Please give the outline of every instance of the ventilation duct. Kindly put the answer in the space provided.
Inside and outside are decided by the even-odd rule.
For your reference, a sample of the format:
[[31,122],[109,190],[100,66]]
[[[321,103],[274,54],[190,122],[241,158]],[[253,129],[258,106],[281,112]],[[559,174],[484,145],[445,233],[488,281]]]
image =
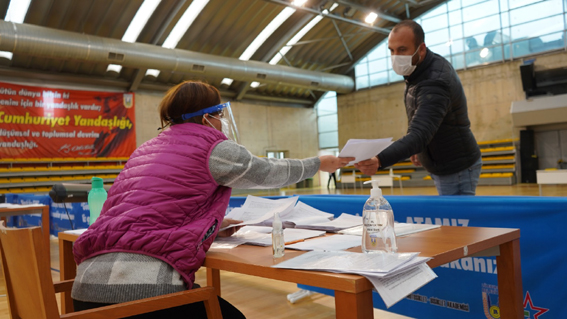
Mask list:
[[19,24],[0,20],[0,50],[12,52],[18,54],[62,60],[75,60],[109,64],[119,62],[123,66],[135,68],[155,69],[180,73],[197,74],[207,77],[233,78],[242,81],[253,82],[261,78],[263,83],[283,85],[321,91],[335,91],[341,93],[348,93],[354,91],[354,80],[349,76],[310,71],[286,66],[274,65],[257,61],[243,61],[236,59],[177,49],[169,49],[153,45],[141,43],[128,43],[119,40],[53,29],[27,24]]

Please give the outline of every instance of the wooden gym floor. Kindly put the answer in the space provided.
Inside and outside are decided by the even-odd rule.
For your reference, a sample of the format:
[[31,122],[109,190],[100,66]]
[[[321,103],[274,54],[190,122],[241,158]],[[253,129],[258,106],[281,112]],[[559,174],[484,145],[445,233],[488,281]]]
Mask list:
[[[335,317],[334,304],[334,298],[326,295],[316,294],[305,298],[293,304],[287,301],[287,295],[299,290],[295,284],[225,272],[221,272],[221,277],[223,297],[243,312],[248,319],[260,319],[271,318],[275,319],[292,318],[304,318],[323,319]],[[369,195],[369,189],[331,189],[315,187],[317,188],[293,189],[295,188],[285,189],[248,192],[234,191],[234,196],[245,196],[249,194],[257,196],[295,195],[322,194],[352,194]],[[478,186],[476,195],[489,196],[539,196],[538,186],[534,184],[520,184],[509,186]],[[57,240],[52,238],[51,245],[52,274],[54,282],[59,280],[59,254]],[[6,319],[10,318],[6,297],[6,290],[3,275],[0,281],[0,319]],[[543,185],[543,196],[567,196],[567,185]],[[403,195],[438,195],[434,187],[428,187],[410,188],[403,188]],[[384,319],[403,319],[407,317],[375,309],[374,317]],[[206,275],[204,270],[199,270],[196,277],[196,283],[206,284]],[[394,188],[393,195],[400,195],[400,189]],[[390,195],[390,190],[386,187],[383,191],[385,195]]]

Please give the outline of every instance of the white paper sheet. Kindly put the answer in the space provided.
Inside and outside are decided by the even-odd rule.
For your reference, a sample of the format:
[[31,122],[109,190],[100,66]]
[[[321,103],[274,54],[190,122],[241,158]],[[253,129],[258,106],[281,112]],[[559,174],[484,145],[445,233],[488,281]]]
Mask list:
[[299,225],[309,225],[311,224],[327,222],[335,216],[333,214],[324,212],[316,209],[304,203],[299,201],[293,209],[289,213],[284,216],[284,221],[292,224],[296,226]]
[[379,253],[368,254],[340,251],[310,251],[297,257],[282,262],[272,267],[279,268],[301,269],[316,270],[322,270],[348,273],[365,272],[387,273],[417,257],[418,253],[377,254]]
[[[328,236],[320,238],[316,238],[293,244],[287,245],[284,247],[286,248],[298,250],[312,250],[335,251],[344,250],[349,248],[356,247],[361,245],[361,236],[345,235],[337,235],[335,236]],[[287,236],[286,239],[287,242]]]
[[297,202],[298,196],[274,200],[248,195],[246,200],[242,207],[232,209],[225,217],[243,221],[243,223],[237,224],[233,224],[227,227],[221,229],[221,231],[228,228],[245,225],[253,225],[262,224],[271,225],[271,222],[275,213],[279,213],[282,220],[284,219],[285,215],[291,211]]
[[437,277],[437,276],[429,266],[425,263],[422,263],[408,270],[387,278],[381,278],[366,274],[362,274],[372,283],[388,308],[404,298],[408,295],[426,284]]
[[[271,237],[272,227],[258,226],[245,226],[230,237],[217,237],[214,242],[212,248],[233,248],[241,244],[246,244],[262,246],[268,246],[272,245],[272,239]],[[284,231],[284,238],[285,242],[293,242],[325,235],[325,231],[308,230],[302,229],[286,228]]]
[[349,139],[346,144],[340,152],[338,156],[341,157],[355,157],[355,160],[348,163],[348,166],[358,162],[372,158],[378,154],[392,143],[392,138],[391,138],[375,139]]
[[353,227],[358,226],[362,224],[362,217],[349,214],[343,212],[341,215],[333,220],[320,223],[316,223],[305,225],[296,225],[296,228],[315,229],[320,230],[324,230],[330,232],[334,232]]
[[328,271],[338,273],[351,273],[365,276],[379,293],[388,308],[427,283],[437,277],[425,262],[431,258],[417,257],[417,253],[387,254],[369,254],[345,252],[334,252],[312,251],[299,256],[282,262],[271,267],[282,268]]

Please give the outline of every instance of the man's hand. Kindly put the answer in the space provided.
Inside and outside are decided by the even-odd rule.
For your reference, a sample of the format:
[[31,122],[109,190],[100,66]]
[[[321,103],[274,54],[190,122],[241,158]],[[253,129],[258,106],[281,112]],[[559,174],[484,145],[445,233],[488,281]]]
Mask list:
[[[219,231],[217,235],[217,236],[222,237],[229,237],[235,233],[244,226],[236,226],[227,229],[223,231]],[[231,219],[229,218],[225,218],[221,223],[221,227],[220,229],[227,227],[232,224],[238,224],[243,222],[243,221]]]
[[376,174],[377,171],[380,166],[379,158],[376,156],[367,160],[361,161],[357,163],[354,164],[355,168],[356,168],[366,175],[372,175]]
[[328,173],[334,172],[338,169],[344,166],[355,159],[354,157],[337,157],[330,155],[324,155],[319,157],[321,163],[319,168],[321,171],[330,172]]
[[417,154],[415,154],[411,156],[410,159],[413,164],[414,165],[419,167],[422,166],[422,165],[418,158]]

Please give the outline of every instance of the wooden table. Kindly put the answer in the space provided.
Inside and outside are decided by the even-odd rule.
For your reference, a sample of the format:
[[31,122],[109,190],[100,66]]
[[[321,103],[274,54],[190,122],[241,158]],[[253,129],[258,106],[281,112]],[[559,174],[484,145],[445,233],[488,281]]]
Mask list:
[[[520,231],[516,229],[464,227],[443,226],[436,229],[409,235],[398,239],[399,252],[421,252],[421,256],[435,257],[427,263],[433,268],[458,259],[474,255],[496,255],[499,292],[499,302],[502,318],[512,318],[523,319],[523,295],[519,243]],[[366,278],[356,275],[271,268],[271,266],[304,253],[300,251],[287,250],[284,258],[272,259],[271,247],[262,247],[243,245],[230,250],[210,250],[204,263],[207,268],[207,277],[208,285],[214,286],[220,296],[220,270],[331,289],[335,291],[336,318],[373,318],[372,286]],[[72,244],[78,236],[60,233],[59,237],[61,269],[61,280],[72,279],[76,274],[76,268],[72,254]],[[62,313],[71,312],[70,296],[62,296]],[[359,246],[351,251],[361,251]]]
[[6,222],[6,218],[12,216],[24,215],[33,214],[41,214],[42,226],[42,230],[45,240],[47,247],[48,256],[50,256],[50,231],[49,210],[49,206],[45,205],[39,206],[26,207],[14,208],[0,208],[0,219]]

